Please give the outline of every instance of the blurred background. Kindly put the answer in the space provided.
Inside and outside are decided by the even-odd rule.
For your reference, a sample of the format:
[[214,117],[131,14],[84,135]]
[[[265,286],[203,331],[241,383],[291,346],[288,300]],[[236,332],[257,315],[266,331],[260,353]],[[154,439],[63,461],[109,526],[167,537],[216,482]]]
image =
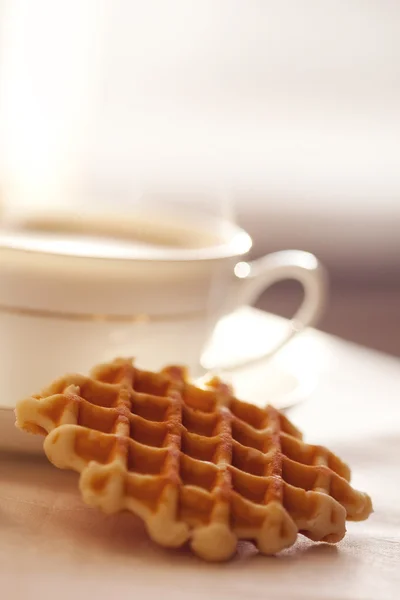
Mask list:
[[[0,0],[0,184],[3,220],[15,211],[42,206],[63,206],[73,211],[108,194],[116,211],[125,211],[130,200],[127,190],[176,185],[227,191],[235,219],[254,237],[253,257],[285,247],[314,251],[328,267],[331,278],[331,302],[320,328],[356,342],[400,356],[400,3],[396,0],[187,0]],[[258,307],[291,316],[301,294],[293,283],[276,286],[259,300]]]

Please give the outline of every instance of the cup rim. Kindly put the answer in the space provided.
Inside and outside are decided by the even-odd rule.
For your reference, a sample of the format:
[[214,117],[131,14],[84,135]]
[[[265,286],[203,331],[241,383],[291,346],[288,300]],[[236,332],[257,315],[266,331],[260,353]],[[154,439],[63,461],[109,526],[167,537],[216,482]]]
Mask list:
[[126,243],[127,252],[106,253],[107,251],[93,253],[84,250],[80,252],[66,249],[52,249],[44,243],[35,244],[35,238],[33,233],[15,228],[0,228],[0,251],[23,253],[36,256],[49,257],[56,257],[70,260],[101,261],[127,263],[181,263],[210,261],[238,257],[247,253],[252,248],[252,238],[243,228],[225,219],[209,218],[208,222],[222,224],[225,229],[225,237],[218,243],[202,247],[190,248],[165,247],[157,246],[149,253],[139,253],[129,252],[129,245]]

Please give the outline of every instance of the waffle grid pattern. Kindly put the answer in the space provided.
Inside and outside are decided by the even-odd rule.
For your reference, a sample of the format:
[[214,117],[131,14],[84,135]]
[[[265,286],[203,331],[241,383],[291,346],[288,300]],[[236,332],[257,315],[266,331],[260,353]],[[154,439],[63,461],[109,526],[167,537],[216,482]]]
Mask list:
[[110,513],[128,509],[144,519],[151,538],[163,545],[177,548],[189,540],[194,553],[207,560],[225,560],[234,554],[238,539],[252,540],[263,554],[271,554],[293,545],[299,532],[314,540],[336,542],[345,535],[345,519],[362,520],[371,512],[370,498],[349,486],[350,471],[344,463],[325,448],[304,443],[299,432],[285,416],[271,406],[264,409],[236,400],[228,386],[214,378],[202,389],[189,383],[185,369],[170,366],[159,373],[145,372],[134,367],[131,360],[117,359],[111,363],[96,367],[89,377],[74,375],[61,378],[40,394],[22,401],[17,407],[17,427],[46,435],[44,449],[50,461],[58,467],[73,469],[81,473],[80,488],[85,501]]

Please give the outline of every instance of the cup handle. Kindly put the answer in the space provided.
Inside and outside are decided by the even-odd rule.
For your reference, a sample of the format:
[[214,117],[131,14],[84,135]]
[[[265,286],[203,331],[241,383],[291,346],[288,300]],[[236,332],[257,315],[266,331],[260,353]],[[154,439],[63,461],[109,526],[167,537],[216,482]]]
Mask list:
[[266,352],[253,358],[242,360],[222,367],[222,371],[230,371],[272,356],[297,334],[318,321],[324,308],[327,295],[328,280],[325,269],[316,257],[308,252],[296,250],[287,250],[272,253],[251,262],[240,262],[235,265],[234,272],[236,279],[231,299],[232,303],[230,309],[234,310],[240,306],[253,304],[263,291],[278,281],[292,279],[299,281],[304,289],[304,300],[292,319],[289,321],[287,330],[274,348],[270,349]]

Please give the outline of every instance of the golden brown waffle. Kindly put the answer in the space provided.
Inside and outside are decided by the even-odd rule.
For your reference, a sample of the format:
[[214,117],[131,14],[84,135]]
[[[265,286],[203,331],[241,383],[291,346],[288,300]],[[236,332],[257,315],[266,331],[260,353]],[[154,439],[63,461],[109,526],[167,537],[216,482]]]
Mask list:
[[271,554],[293,545],[299,532],[315,541],[337,542],[345,535],[345,519],[360,520],[367,518],[372,509],[370,497],[350,487],[350,470],[342,461],[325,448],[305,444],[300,433],[283,414],[270,406],[263,409],[236,399],[228,386],[213,378],[203,389],[189,383],[185,370],[178,367],[169,367],[157,373],[136,369],[130,359],[117,359],[111,363],[97,366],[88,377],[73,375],[60,378],[40,394],[21,401],[16,408],[17,426],[24,430],[45,435],[44,449],[50,461],[59,468],[73,469],[81,473],[80,488],[85,501],[110,513],[128,509],[142,518],[152,539],[164,546],[179,547],[189,540],[194,553],[207,560],[225,560],[234,554],[238,539],[252,540],[263,554]]

